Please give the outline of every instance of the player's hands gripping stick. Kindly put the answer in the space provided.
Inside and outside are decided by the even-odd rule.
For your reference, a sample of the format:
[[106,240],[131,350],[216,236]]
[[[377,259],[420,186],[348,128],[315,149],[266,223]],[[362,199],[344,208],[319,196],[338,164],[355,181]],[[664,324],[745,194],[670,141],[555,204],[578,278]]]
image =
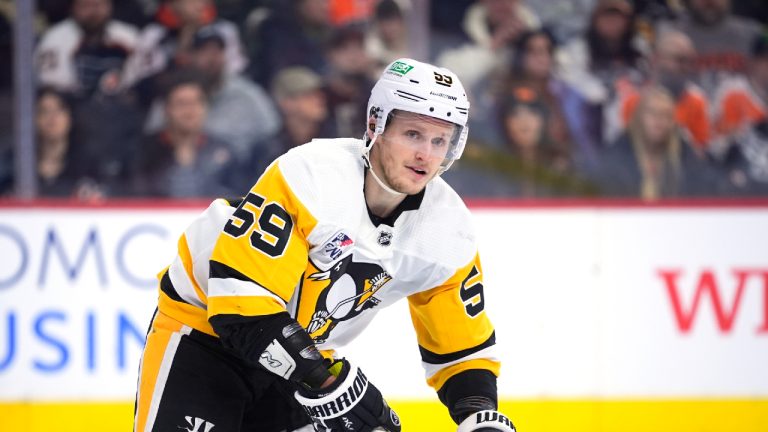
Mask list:
[[302,387],[295,393],[295,397],[315,423],[316,428],[323,431],[322,426],[331,431],[370,432],[379,427],[388,432],[400,432],[401,428],[399,419],[395,412],[388,406],[379,390],[369,382],[367,378],[358,367],[352,365],[344,359],[335,362],[329,369],[336,376],[336,380],[327,388],[313,389]]

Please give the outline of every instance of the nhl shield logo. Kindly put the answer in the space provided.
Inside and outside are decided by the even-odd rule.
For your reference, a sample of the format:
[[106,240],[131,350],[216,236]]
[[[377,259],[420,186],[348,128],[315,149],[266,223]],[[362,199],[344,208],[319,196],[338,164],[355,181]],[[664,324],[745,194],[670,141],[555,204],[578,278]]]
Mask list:
[[379,245],[386,247],[391,245],[392,237],[393,237],[393,233],[388,231],[380,231],[377,241]]

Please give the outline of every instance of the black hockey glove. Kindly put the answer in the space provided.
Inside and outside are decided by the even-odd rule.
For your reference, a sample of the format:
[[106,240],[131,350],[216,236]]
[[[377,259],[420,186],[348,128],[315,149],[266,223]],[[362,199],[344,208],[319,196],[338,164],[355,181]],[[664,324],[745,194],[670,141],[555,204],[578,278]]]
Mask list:
[[335,432],[349,431],[354,432],[370,432],[374,430],[382,430],[392,432],[399,432],[401,428],[399,419],[395,412],[385,402],[380,391],[369,382],[367,378],[358,367],[352,365],[343,358],[333,363],[329,369],[337,378],[329,387],[320,389],[311,389],[301,386],[295,394],[295,398],[303,407],[309,416],[313,419],[316,430],[324,432],[328,430]]
[[509,418],[494,410],[484,410],[472,414],[459,424],[457,432],[517,432],[514,426]]

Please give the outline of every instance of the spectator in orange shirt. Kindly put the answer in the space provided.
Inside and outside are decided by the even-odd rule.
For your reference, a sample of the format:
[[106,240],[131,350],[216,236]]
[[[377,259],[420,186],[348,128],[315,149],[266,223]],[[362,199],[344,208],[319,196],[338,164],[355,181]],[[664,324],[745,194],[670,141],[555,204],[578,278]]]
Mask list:
[[755,39],[747,77],[734,77],[723,82],[718,90],[715,108],[714,119],[718,134],[718,150],[715,154],[722,165],[728,172],[730,181],[737,193],[749,195],[765,195],[768,191],[768,34]]
[[[661,86],[671,93],[676,103],[675,116],[678,123],[690,136],[690,140],[694,146],[700,149],[706,149],[710,140],[710,122],[708,116],[708,108],[709,104],[703,92],[692,81],[692,69],[696,56],[696,51],[690,39],[683,32],[669,30],[660,34],[655,44],[651,66],[651,80],[652,84]],[[618,87],[623,91],[621,107],[621,116],[626,127],[638,104],[642,89],[638,89],[631,86]]]
[[589,174],[598,185],[601,195],[611,196],[638,197],[644,200],[655,200],[672,197],[717,194],[727,192],[727,187],[721,173],[709,164],[708,159],[698,156],[679,133],[679,128],[674,119],[674,112],[679,110],[679,104],[668,90],[660,86],[648,85],[638,97],[637,106],[633,113],[626,133],[614,144],[605,148],[601,155],[601,162],[598,169]]
[[730,139],[758,123],[768,118],[768,35],[762,35],[755,39],[747,77],[733,77],[722,82],[716,94],[714,102],[715,111],[714,116],[714,122],[717,134],[726,140]]

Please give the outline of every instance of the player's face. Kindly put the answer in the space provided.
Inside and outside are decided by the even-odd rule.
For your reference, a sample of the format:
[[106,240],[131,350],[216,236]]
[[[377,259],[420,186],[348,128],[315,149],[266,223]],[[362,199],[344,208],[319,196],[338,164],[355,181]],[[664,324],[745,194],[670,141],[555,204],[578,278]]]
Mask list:
[[415,194],[421,191],[431,179],[437,175],[451,145],[457,126],[451,123],[425,116],[406,113],[398,113],[390,122],[385,131],[378,139],[371,152],[371,163],[376,174],[382,177],[382,180],[396,191],[407,194]]

